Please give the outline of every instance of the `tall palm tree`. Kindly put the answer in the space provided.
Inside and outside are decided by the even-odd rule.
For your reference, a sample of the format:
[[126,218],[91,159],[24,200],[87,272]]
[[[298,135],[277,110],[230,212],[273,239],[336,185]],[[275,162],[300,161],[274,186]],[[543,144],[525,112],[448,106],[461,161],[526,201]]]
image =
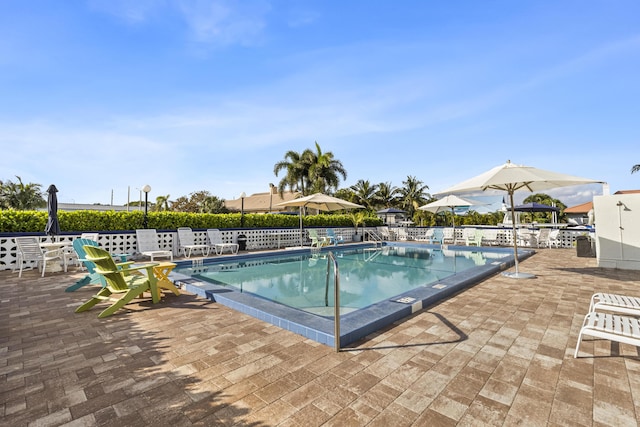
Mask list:
[[156,211],[168,211],[170,208],[169,203],[169,199],[170,195],[165,195],[167,196],[160,196],[156,197]]
[[402,204],[402,208],[407,211],[410,218],[412,218],[415,211],[418,207],[426,203],[426,200],[430,198],[429,193],[425,192],[430,188],[426,185],[422,185],[424,183],[413,176],[407,176],[407,179],[403,183],[404,187],[401,187],[398,192]]
[[303,154],[303,161],[308,167],[308,178],[311,185],[310,191],[325,193],[332,189],[337,190],[340,180],[339,175],[346,181],[347,173],[341,162],[334,158],[333,152],[327,152],[323,153],[318,143],[315,142],[316,151],[306,150]]
[[287,187],[291,191],[300,191],[304,196],[306,193],[306,189],[308,182],[308,167],[303,158],[303,154],[290,150],[285,153],[284,159],[278,162],[274,166],[274,174],[277,176],[283,170],[287,171],[285,175],[280,181],[278,185],[278,192],[282,195]]
[[399,189],[395,186],[394,186],[389,182],[383,182],[377,185],[377,190],[375,196],[376,201],[381,207],[385,208],[389,208],[393,206],[397,202],[397,198]]
[[40,184],[33,183],[23,184],[21,177],[17,176],[15,177],[19,180],[16,182],[8,181],[2,185],[2,205],[17,210],[32,210],[37,208],[46,206],[46,201],[43,197]]
[[640,164],[637,164],[633,166],[631,170],[631,173],[634,173],[640,171]]
[[360,179],[356,183],[349,188],[354,192],[356,200],[355,202],[364,206],[369,209],[373,209],[376,201],[375,196],[377,189],[377,185],[372,185],[368,180],[364,180]]

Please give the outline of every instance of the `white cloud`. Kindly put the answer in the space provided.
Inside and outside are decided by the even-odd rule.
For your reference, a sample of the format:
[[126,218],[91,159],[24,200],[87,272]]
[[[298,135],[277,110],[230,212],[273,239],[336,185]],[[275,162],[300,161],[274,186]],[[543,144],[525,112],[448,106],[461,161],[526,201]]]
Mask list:
[[269,3],[262,0],[255,0],[238,2],[229,0],[193,0],[189,1],[180,1],[176,4],[188,26],[192,37],[196,42],[223,46],[235,44],[250,45],[260,43],[266,24],[266,15],[270,9]]

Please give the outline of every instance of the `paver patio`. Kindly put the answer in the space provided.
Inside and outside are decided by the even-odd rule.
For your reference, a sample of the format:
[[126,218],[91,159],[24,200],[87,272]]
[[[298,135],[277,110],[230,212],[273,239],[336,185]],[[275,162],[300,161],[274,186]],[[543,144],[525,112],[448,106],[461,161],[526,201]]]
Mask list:
[[593,293],[599,291],[640,295],[640,272],[598,269],[594,258],[578,258],[572,249],[544,249],[521,263],[520,270],[537,274],[536,280],[515,280],[498,275],[367,338],[341,352],[230,309],[188,294],[167,296],[156,306],[144,300],[106,319],[97,319],[98,308],[76,315],[73,310],[94,292],[89,286],[70,294],[62,291],[85,273],[58,273],[41,278],[35,271],[24,272],[22,280],[10,272],[0,272],[0,424],[8,426],[305,426],[503,426],[517,425],[636,426],[640,418],[640,359],[637,347],[600,340],[584,340],[578,360],[573,358],[577,334]]

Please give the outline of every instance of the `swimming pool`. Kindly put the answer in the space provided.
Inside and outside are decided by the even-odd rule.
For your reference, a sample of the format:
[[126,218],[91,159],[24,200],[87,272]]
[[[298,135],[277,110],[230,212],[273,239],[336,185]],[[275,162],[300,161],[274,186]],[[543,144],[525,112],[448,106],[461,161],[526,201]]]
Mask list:
[[[392,244],[376,248],[369,245],[349,246],[338,250],[332,248],[339,267],[340,280],[341,346],[347,345],[389,324],[477,282],[483,278],[507,268],[514,257],[510,248],[485,248],[451,247],[444,249],[432,245]],[[334,310],[333,297],[333,269],[330,269],[330,280],[326,281],[328,248],[324,248],[320,253],[312,253],[308,250],[253,254],[210,260],[200,266],[182,262],[172,273],[172,279],[189,291],[329,345],[333,345]]]

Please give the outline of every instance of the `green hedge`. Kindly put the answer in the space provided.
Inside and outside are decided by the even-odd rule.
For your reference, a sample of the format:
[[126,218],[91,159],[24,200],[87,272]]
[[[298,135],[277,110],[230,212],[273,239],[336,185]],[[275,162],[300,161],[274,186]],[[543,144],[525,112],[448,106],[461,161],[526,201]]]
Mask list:
[[[62,232],[107,231],[133,230],[142,228],[144,214],[140,211],[123,212],[109,211],[61,211],[58,215]],[[241,228],[242,215],[238,213],[222,214],[200,214],[176,212],[148,212],[148,228],[171,230],[181,227],[190,227],[194,229],[219,228]],[[32,211],[0,210],[0,232],[44,232],[48,216],[47,212]],[[244,214],[244,228],[275,228],[298,227],[300,217],[293,215],[256,214]],[[353,223],[349,215],[345,214],[319,215],[307,215],[303,220],[305,226],[320,226],[353,227]],[[369,216],[364,219],[367,226],[375,226],[382,225],[382,221],[374,216]]]

